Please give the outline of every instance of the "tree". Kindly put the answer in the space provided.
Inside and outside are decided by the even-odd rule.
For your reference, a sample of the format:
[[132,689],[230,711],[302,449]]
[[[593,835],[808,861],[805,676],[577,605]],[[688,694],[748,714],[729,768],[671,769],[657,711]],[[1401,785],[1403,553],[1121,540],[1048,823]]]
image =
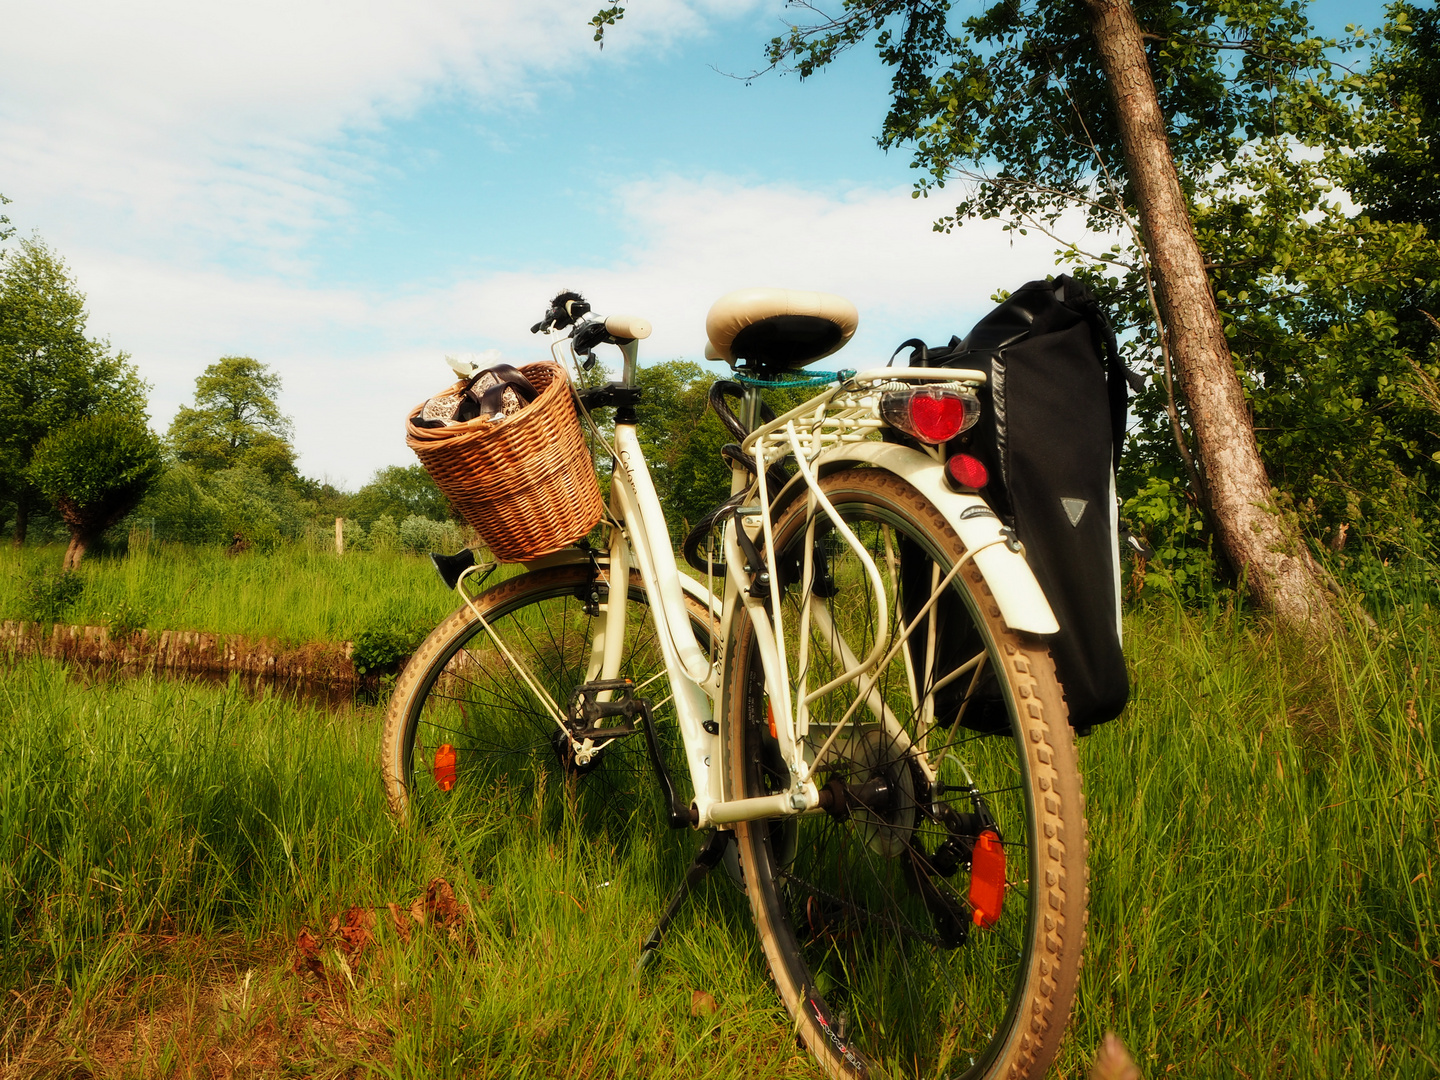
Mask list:
[[1199,459],[1203,463],[1205,495],[1231,563],[1246,570],[1253,596],[1284,622],[1299,628],[1328,625],[1330,606],[1316,564],[1302,537],[1278,511],[1256,441],[1242,386],[1236,372],[1173,157],[1137,19],[1128,0],[1087,0],[1101,65],[1114,93],[1116,122],[1153,277],[1159,313],[1189,406]]
[[450,505],[423,467],[417,463],[409,466],[388,466],[377,471],[372,479],[349,502],[349,512],[367,529],[376,519],[387,515],[396,523],[412,516],[442,521],[454,516]]
[[[959,178],[971,181],[970,191],[937,227],[947,230],[972,217],[1002,217],[1014,228],[1053,232],[1065,210],[1084,207],[1092,226],[1129,235],[1129,269],[1140,276],[1156,322],[1173,436],[1199,501],[1210,513],[1223,547],[1260,604],[1290,626],[1328,626],[1332,612],[1319,570],[1298,528],[1270,487],[1208,276],[1191,220],[1196,183],[1231,164],[1255,139],[1320,139],[1356,86],[1347,84],[1327,55],[1336,45],[1312,36],[1303,3],[1286,0],[1202,0],[1184,5],[1157,0],[1056,0],[1028,5],[1012,0],[987,3],[974,17],[958,19],[949,0],[844,0],[840,14],[793,27],[769,46],[771,66],[788,65],[805,78],[863,40],[873,38],[881,60],[893,70],[891,106],[879,139],[883,147],[912,146],[920,196]],[[624,11],[613,7],[592,21],[599,37]],[[1125,262],[1123,244],[1093,260],[1106,265]]]
[[663,500],[672,541],[678,543],[686,530],[729,495],[730,469],[718,453],[723,444],[734,441],[708,406],[708,394],[715,377],[691,361],[675,360],[646,366],[638,370],[635,379],[643,394],[637,412],[639,438],[657,490],[665,494]]
[[[1200,248],[1191,220],[1197,183],[1234,162],[1257,138],[1314,140],[1336,116],[1344,91],[1325,54],[1331,44],[1311,36],[1303,5],[1270,0],[1181,4],[1145,0],[1066,0],[1029,6],[1002,0],[952,28],[949,4],[885,0],[850,0],[839,18],[793,31],[771,44],[772,61],[794,61],[803,76],[831,61],[839,51],[873,34],[883,60],[894,68],[892,104],[881,139],[885,145],[911,144],[923,194],[962,176],[974,185],[942,228],[975,216],[1008,218],[1013,227],[1053,230],[1065,209],[1084,207],[1092,225],[1129,234],[1131,268],[1142,276],[1157,323],[1167,385],[1172,363],[1182,392],[1169,410],[1178,448],[1230,562],[1244,572],[1253,597],[1282,621],[1293,626],[1329,625],[1331,609],[1318,569],[1299,531],[1271,490],[1209,278],[1213,265]],[[1122,247],[1099,260],[1123,263]]]
[[1384,29],[1388,48],[1372,69],[1379,79],[1367,86],[1370,107],[1394,115],[1398,121],[1384,138],[1360,157],[1360,168],[1353,179],[1352,192],[1380,221],[1422,223],[1434,236],[1440,229],[1440,91],[1440,8],[1422,9],[1405,2],[1391,7],[1391,20]]
[[45,437],[35,449],[28,471],[35,484],[53,501],[70,530],[71,536],[62,569],[73,570],[106,529],[120,520],[138,504],[163,469],[161,444],[140,416],[105,412],[74,421]]
[[27,472],[35,449],[43,438],[64,425],[103,409],[133,415],[143,414],[146,392],[126,354],[112,352],[108,342],[87,338],[84,300],[62,261],[50,253],[39,240],[23,240],[0,268],[0,498],[11,506],[15,515],[14,541],[17,546],[24,541],[31,512],[43,499]]
[[250,357],[226,356],[211,364],[196,381],[195,407],[181,407],[171,424],[167,438],[178,462],[193,464],[206,473],[239,467],[254,469],[272,481],[296,477],[290,420],[280,412],[276,399],[281,387],[280,376]]

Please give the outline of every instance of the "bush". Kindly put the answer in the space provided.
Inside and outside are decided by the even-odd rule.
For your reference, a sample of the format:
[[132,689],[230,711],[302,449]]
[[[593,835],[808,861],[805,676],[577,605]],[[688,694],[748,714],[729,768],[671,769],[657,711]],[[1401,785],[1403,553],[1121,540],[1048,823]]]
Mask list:
[[203,476],[192,465],[177,465],[164,473],[138,508],[134,517],[153,520],[157,538],[190,544],[227,543],[233,538],[224,534],[224,511],[219,501],[206,487]]
[[372,673],[394,673],[401,661],[411,656],[425,638],[430,629],[393,614],[387,614],[373,621],[356,634],[353,641],[351,659],[357,673],[362,675]]
[[24,601],[25,612],[30,619],[42,622],[53,622],[59,620],[79,598],[84,588],[84,583],[80,576],[72,571],[45,571],[32,577],[25,588]]
[[410,515],[400,525],[398,531],[399,539],[404,550],[419,554],[431,552],[454,552],[464,546],[464,537],[459,527],[453,523],[436,521],[416,515]]
[[113,639],[122,639],[128,637],[147,626],[149,619],[149,613],[133,605],[127,600],[121,600],[114,610],[105,612],[101,615]]
[[346,552],[371,550],[371,545],[364,528],[358,521],[346,518],[343,522],[343,532],[344,548]]
[[401,546],[400,534],[393,517],[385,513],[377,518],[370,527],[369,534],[369,542],[372,550],[379,551],[397,551]]
[[449,503],[419,463],[407,467],[392,466],[379,470],[368,484],[361,488],[352,499],[351,510],[362,523],[371,523],[382,515],[401,520],[413,515],[434,520],[450,516]]
[[272,552],[284,539],[295,537],[303,531],[304,519],[296,493],[284,482],[272,482],[262,473],[246,467],[238,467],[216,473],[209,478],[210,488],[222,508],[223,534],[222,543],[241,536],[261,552]]
[[133,517],[154,519],[157,537],[193,544],[219,544],[229,546],[238,536],[259,552],[271,552],[284,540],[302,535],[306,525],[306,506],[292,484],[272,481],[256,469],[237,467],[207,475],[192,465],[181,464],[168,469],[139,507]]
[[1186,501],[1183,487],[1177,482],[1153,475],[1147,479],[1138,492],[1124,503],[1121,513],[1134,531],[1154,549],[1155,554],[1145,567],[1143,582],[1132,575],[1133,584],[1175,596],[1185,603],[1199,603],[1215,592],[1216,563],[1204,534],[1204,520],[1201,512]]

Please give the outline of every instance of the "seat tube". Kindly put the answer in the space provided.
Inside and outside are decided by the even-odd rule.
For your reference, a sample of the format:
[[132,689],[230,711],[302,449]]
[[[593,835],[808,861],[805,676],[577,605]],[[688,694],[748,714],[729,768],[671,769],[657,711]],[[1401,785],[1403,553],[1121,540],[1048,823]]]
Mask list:
[[612,531],[609,566],[609,585],[606,602],[603,606],[604,652],[601,679],[616,679],[625,642],[630,571],[630,548],[621,528],[615,527]]

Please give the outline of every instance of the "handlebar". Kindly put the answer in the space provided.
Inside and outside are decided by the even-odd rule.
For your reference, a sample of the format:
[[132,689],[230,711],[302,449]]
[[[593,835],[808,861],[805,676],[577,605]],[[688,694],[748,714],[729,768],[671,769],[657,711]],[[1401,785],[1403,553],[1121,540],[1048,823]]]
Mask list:
[[578,351],[586,351],[606,336],[615,344],[647,338],[653,332],[650,321],[637,316],[610,316],[603,319],[591,314],[590,304],[578,293],[567,291],[555,296],[542,320],[530,328],[533,334],[571,327],[571,338],[582,336],[587,339],[583,344],[577,342]]
[[638,340],[648,338],[652,331],[652,324],[647,320],[637,316],[610,316],[605,318],[604,323],[607,332],[616,339]]

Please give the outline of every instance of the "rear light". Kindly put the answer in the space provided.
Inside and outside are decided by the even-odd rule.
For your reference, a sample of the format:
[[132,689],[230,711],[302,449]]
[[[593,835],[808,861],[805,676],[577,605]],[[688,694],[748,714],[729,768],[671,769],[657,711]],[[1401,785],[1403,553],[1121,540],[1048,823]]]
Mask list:
[[978,421],[979,403],[972,391],[949,388],[925,387],[884,393],[880,399],[880,413],[886,422],[922,442],[933,444],[945,443]]
[[968,899],[972,909],[972,923],[982,929],[993,927],[999,920],[1002,912],[1005,886],[1005,857],[1003,845],[997,833],[987,828],[979,834],[972,854],[970,887]]
[[457,756],[452,744],[442,744],[436,751],[433,766],[433,773],[435,781],[440,790],[447,792],[453,788],[456,778],[456,768]]
[[968,454],[959,453],[950,457],[946,463],[946,476],[956,486],[966,489],[979,489],[988,485],[988,470],[982,461]]

